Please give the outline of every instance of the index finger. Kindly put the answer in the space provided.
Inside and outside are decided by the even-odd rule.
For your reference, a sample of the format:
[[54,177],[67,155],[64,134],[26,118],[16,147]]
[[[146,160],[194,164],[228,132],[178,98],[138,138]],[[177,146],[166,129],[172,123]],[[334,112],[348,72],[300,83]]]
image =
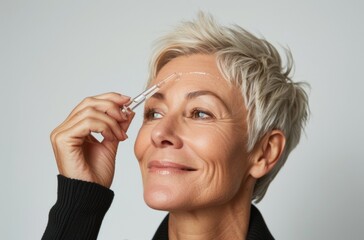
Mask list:
[[114,92],[111,92],[102,94],[94,96],[93,97],[93,98],[105,100],[109,100],[113,101],[117,103],[119,102],[123,104],[125,104],[126,99],[127,100],[130,100],[130,97],[125,95],[123,95],[119,93]]
[[85,98],[82,102],[81,102],[73,109],[69,115],[61,125],[65,122],[66,122],[76,114],[82,110],[88,107],[93,107],[97,109],[99,111],[101,111],[107,114],[111,114],[113,117],[119,121],[123,120],[122,119],[126,120],[127,119],[121,111],[120,109],[123,104],[125,104],[130,101],[130,97],[113,92],[109,92],[111,93],[107,93],[94,96]]

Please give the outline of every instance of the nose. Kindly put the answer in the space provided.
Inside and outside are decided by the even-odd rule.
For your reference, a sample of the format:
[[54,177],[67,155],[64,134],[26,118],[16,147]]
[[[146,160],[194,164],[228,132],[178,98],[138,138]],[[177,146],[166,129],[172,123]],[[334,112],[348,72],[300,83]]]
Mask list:
[[178,149],[183,147],[183,142],[179,133],[181,129],[180,123],[175,119],[172,117],[170,117],[165,116],[161,119],[157,121],[159,121],[154,127],[151,134],[152,143],[157,147],[162,148],[170,147]]

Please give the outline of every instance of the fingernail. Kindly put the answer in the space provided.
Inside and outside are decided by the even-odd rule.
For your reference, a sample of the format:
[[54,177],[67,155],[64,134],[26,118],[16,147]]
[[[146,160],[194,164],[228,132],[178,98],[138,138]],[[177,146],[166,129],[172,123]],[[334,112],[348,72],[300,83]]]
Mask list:
[[128,120],[127,111],[125,109],[121,109],[121,116],[123,120]]
[[128,137],[128,135],[124,132],[122,132],[123,135],[126,140]]

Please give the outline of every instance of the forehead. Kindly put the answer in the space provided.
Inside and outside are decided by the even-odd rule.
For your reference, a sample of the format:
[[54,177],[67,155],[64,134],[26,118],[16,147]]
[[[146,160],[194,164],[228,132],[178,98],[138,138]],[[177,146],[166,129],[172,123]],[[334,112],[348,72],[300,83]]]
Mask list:
[[221,74],[218,68],[216,63],[216,59],[215,55],[194,54],[189,56],[180,56],[173,59],[163,66],[156,76],[149,85],[155,84],[161,81],[172,74],[176,72],[179,76],[173,80],[180,82],[191,84],[196,83],[196,85],[206,85],[207,88],[209,85],[217,87],[228,87],[228,84]]
[[239,90],[231,86],[228,81],[224,79],[219,70],[216,63],[216,57],[213,55],[193,55],[189,56],[181,56],[171,60],[160,70],[157,76],[150,84],[156,84],[172,74],[177,72],[178,77],[169,81],[161,88],[160,93],[167,95],[176,96],[181,94],[184,95],[189,92],[204,90],[210,91],[217,94],[219,96],[228,104],[232,104],[232,101],[241,100],[237,95],[239,94]]
[[217,66],[216,59],[215,55],[210,55],[194,54],[196,55],[184,56],[180,56],[173,59],[163,66],[157,75],[166,75],[172,72],[207,72],[212,75],[223,78],[222,77],[219,70]]
[[173,72],[172,74],[165,76],[158,75],[151,83],[151,85],[158,84],[164,87],[165,85],[169,87],[174,85],[189,86],[198,86],[202,87],[204,86],[208,88],[212,87],[221,88],[230,88],[229,83],[224,79],[218,77],[207,72],[202,72]]

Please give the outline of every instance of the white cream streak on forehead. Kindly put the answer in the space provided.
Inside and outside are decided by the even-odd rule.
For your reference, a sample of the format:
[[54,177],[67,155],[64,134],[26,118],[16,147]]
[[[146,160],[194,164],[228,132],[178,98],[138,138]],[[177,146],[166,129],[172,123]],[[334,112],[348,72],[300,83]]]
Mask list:
[[[190,72],[175,72],[166,76],[167,77],[159,78],[155,79],[155,80],[160,86],[161,87],[167,83],[168,82],[174,81],[178,81],[184,79],[197,80],[202,78],[203,79],[220,80],[221,78],[215,75],[211,74],[207,72],[197,71],[192,71]],[[151,83],[150,81],[149,85],[150,87],[150,83]]]

